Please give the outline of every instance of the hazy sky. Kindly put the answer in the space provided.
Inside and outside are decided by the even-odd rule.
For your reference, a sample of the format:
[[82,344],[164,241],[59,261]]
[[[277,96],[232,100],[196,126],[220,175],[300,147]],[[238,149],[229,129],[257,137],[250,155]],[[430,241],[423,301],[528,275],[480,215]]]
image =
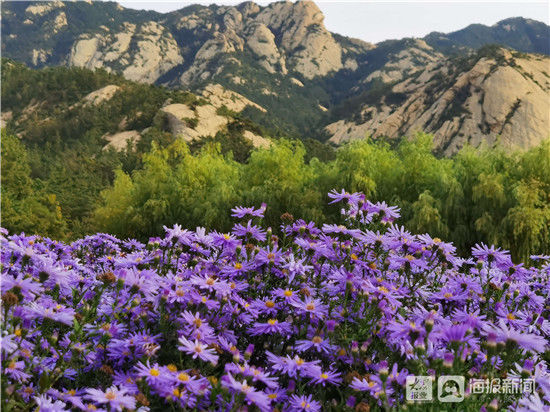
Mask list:
[[[325,15],[325,25],[330,31],[375,43],[382,40],[406,37],[422,37],[432,31],[448,32],[458,30],[472,23],[491,25],[505,18],[520,16],[537,20],[550,24],[549,1],[455,1],[372,1],[368,0],[342,1],[330,1],[322,0],[316,2]],[[234,5],[243,2],[230,0],[214,1],[149,1],[132,0],[119,2],[125,7],[140,9],[151,9],[161,12],[166,12],[179,9],[191,4],[215,4]],[[263,6],[270,1],[255,1]]]

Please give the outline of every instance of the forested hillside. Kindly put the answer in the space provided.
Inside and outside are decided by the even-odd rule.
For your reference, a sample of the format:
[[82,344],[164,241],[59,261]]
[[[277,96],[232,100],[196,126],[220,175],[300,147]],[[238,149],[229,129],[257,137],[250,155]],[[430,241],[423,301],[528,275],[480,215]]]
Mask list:
[[[517,132],[505,137],[510,146],[531,147],[549,135],[540,131],[549,129],[548,121],[534,109],[536,120],[520,114],[533,111],[527,93],[548,93],[548,41],[550,28],[546,23],[520,18],[506,19],[492,26],[472,25],[453,33],[432,33],[423,39],[408,38],[384,41],[377,44],[332,33],[324,26],[324,15],[313,1],[279,2],[263,5],[247,2],[233,6],[219,5],[191,5],[166,14],[151,11],[127,9],[113,2],[5,2],[2,8],[2,54],[33,67],[58,66],[101,68],[131,80],[197,92],[210,84],[219,84],[246,97],[266,110],[247,107],[244,114],[255,123],[270,128],[270,135],[340,141],[342,137],[365,138],[365,127],[371,135],[393,137],[397,130],[410,137],[419,129],[436,134],[436,146],[447,153],[454,153],[473,131],[479,135],[469,143],[473,145],[486,140],[492,143],[518,98],[524,102],[517,115],[508,118],[507,127],[531,135],[523,139]],[[523,53],[522,60],[541,61],[538,68],[518,61],[515,73],[507,73],[509,58],[488,63],[488,72],[477,78],[469,73],[473,66],[464,63],[476,56],[478,49],[489,44]],[[484,118],[478,118],[484,102],[478,96],[481,88],[488,97],[506,94],[502,107],[496,108],[496,126],[486,129]],[[434,102],[423,99],[412,108],[413,113],[396,113],[387,121],[401,103],[419,101],[417,90],[411,90],[411,82],[420,88],[432,79]],[[348,120],[351,115],[358,121],[326,129],[327,125]],[[364,126],[370,115],[382,127]],[[468,83],[457,85],[450,80],[461,78]],[[449,97],[456,94],[461,92],[451,105]],[[374,109],[382,115],[370,114]]]
[[[214,136],[188,142],[173,134],[162,111],[164,103],[208,106],[207,100],[184,91],[173,91],[156,86],[139,84],[105,72],[74,68],[50,68],[36,71],[6,60],[2,72],[2,106],[10,115],[3,133],[2,154],[3,209],[2,224],[10,230],[68,239],[99,231],[143,239],[161,233],[162,226],[185,221],[189,227],[202,226],[225,231],[230,225],[229,209],[237,204],[269,203],[265,221],[277,232],[283,214],[290,213],[296,218],[321,222],[336,218],[336,211],[326,206],[326,193],[333,187],[364,192],[370,200],[398,204],[402,210],[402,222],[416,232],[426,232],[455,243],[461,251],[480,241],[499,244],[511,249],[515,259],[523,259],[531,253],[550,253],[550,205],[550,145],[548,141],[526,152],[509,152],[488,147],[477,149],[467,146],[451,159],[434,156],[432,135],[419,134],[411,141],[386,143],[382,140],[359,141],[336,150],[320,142],[280,139],[271,140],[270,147],[256,148],[243,134],[252,130],[268,139],[268,133],[239,113],[221,109],[230,119],[224,129]],[[139,139],[114,147],[106,138],[123,130],[139,130]],[[110,98],[93,104],[84,98],[109,84],[122,88]]]

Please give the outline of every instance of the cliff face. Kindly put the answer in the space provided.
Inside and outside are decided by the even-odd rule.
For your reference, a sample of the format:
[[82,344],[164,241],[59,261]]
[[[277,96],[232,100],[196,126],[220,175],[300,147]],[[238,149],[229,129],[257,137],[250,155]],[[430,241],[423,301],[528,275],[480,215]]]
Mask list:
[[361,104],[353,120],[339,120],[328,125],[326,129],[331,136],[331,141],[338,144],[345,141],[364,138],[367,133],[374,137],[385,136],[392,138],[411,135],[420,130],[434,133],[436,148],[448,155],[453,154],[466,144],[477,146],[483,143],[491,145],[497,142],[505,147],[525,149],[538,145],[542,140],[550,136],[549,94],[550,90],[550,76],[547,71],[550,66],[550,58],[540,55],[515,54],[500,48],[493,56],[473,58],[463,70],[457,68],[456,61],[448,60],[431,63],[424,69],[390,87],[382,98],[374,104]]
[[[268,72],[286,74],[289,69],[309,79],[339,70],[344,67],[343,56],[348,52],[323,25],[324,16],[316,5],[309,1],[273,3],[263,8],[253,3],[244,3],[235,7],[192,7],[164,15],[140,13],[117,6],[114,15],[97,4],[74,4],[57,1],[53,2],[30,2],[4,7],[2,19],[7,19],[5,49],[9,54],[24,33],[14,27],[17,23],[26,26],[26,33],[35,32],[39,37],[32,48],[30,44],[19,52],[25,62],[37,67],[50,64],[61,63],[73,66],[121,71],[128,79],[152,83],[179,65],[179,81],[185,85],[208,78],[222,66],[220,55],[245,51],[252,54]],[[93,12],[97,20],[84,22],[78,21],[88,12]],[[367,50],[373,46],[363,43],[358,47]],[[354,65],[353,58],[347,64]]]

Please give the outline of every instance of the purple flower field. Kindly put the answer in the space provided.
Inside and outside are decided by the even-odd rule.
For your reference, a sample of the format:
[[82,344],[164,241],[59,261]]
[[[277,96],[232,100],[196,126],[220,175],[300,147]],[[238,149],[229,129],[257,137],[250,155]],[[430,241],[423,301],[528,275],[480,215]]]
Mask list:
[[[532,256],[533,267],[513,264],[507,251],[478,244],[467,258],[457,257],[453,245],[427,235],[414,235],[394,223],[400,211],[383,203],[372,204],[361,193],[332,192],[328,196],[342,207],[344,225],[317,225],[285,216],[279,237],[261,224],[266,205],[259,209],[239,207],[232,210],[237,223],[231,233],[206,232],[202,227],[190,232],[176,224],[161,238],[151,238],[147,244],[98,234],[67,244],[39,237],[2,233],[2,337],[2,410],[54,411],[77,410],[116,411],[128,410],[299,411],[439,410],[451,407],[467,410],[549,411],[550,405],[550,256]],[[438,403],[437,378],[446,375],[463,376],[467,384],[460,404]],[[407,376],[433,377],[433,401],[425,403],[407,400]],[[497,380],[516,385],[530,382],[532,386],[511,390],[472,391],[471,380],[490,382]]]

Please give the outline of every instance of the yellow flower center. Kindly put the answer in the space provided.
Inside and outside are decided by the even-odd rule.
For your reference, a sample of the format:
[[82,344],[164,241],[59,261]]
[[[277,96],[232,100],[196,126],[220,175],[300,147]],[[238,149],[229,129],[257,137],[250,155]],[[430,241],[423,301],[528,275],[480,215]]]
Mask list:
[[319,376],[323,379],[328,379],[328,375],[325,373],[323,373]]
[[179,373],[177,377],[178,380],[184,382],[188,381],[190,378],[190,376],[186,373]]
[[269,300],[265,302],[265,306],[269,308],[273,308],[275,305],[273,301]]
[[107,391],[105,395],[105,398],[111,401],[115,399],[116,398],[116,394],[115,393],[111,391]]
[[314,303],[308,303],[306,306],[306,310],[311,311],[312,311],[316,308],[315,307]]
[[236,267],[234,268],[238,270],[242,269],[242,264],[240,263],[236,263],[234,267]]
[[516,317],[513,313],[509,313],[507,316],[507,319],[510,320],[515,320],[516,318]]
[[171,372],[175,372],[177,371],[177,367],[175,365],[171,364],[169,364],[168,366],[167,364],[167,369]]
[[291,297],[293,295],[293,291],[287,289],[287,290],[284,291],[284,296],[287,297]]
[[322,342],[324,340],[319,336],[314,336],[312,340],[313,343],[317,343],[318,344]]
[[444,294],[444,297],[447,298],[451,298],[453,297],[452,293],[448,292]]
[[149,372],[151,376],[159,376],[160,373],[158,369],[154,368],[151,368]]
[[352,260],[358,260],[358,258],[356,254],[352,254],[351,257]]
[[176,291],[176,295],[179,297],[181,297],[185,295],[185,291],[183,289],[179,288]]
[[413,261],[414,259],[415,258],[411,255],[406,255],[405,258],[409,261]]
[[209,284],[210,286],[214,284],[215,282],[215,280],[211,278],[208,278],[206,282],[208,286]]
[[271,325],[275,325],[277,322],[277,320],[275,319],[269,319],[267,323]]

